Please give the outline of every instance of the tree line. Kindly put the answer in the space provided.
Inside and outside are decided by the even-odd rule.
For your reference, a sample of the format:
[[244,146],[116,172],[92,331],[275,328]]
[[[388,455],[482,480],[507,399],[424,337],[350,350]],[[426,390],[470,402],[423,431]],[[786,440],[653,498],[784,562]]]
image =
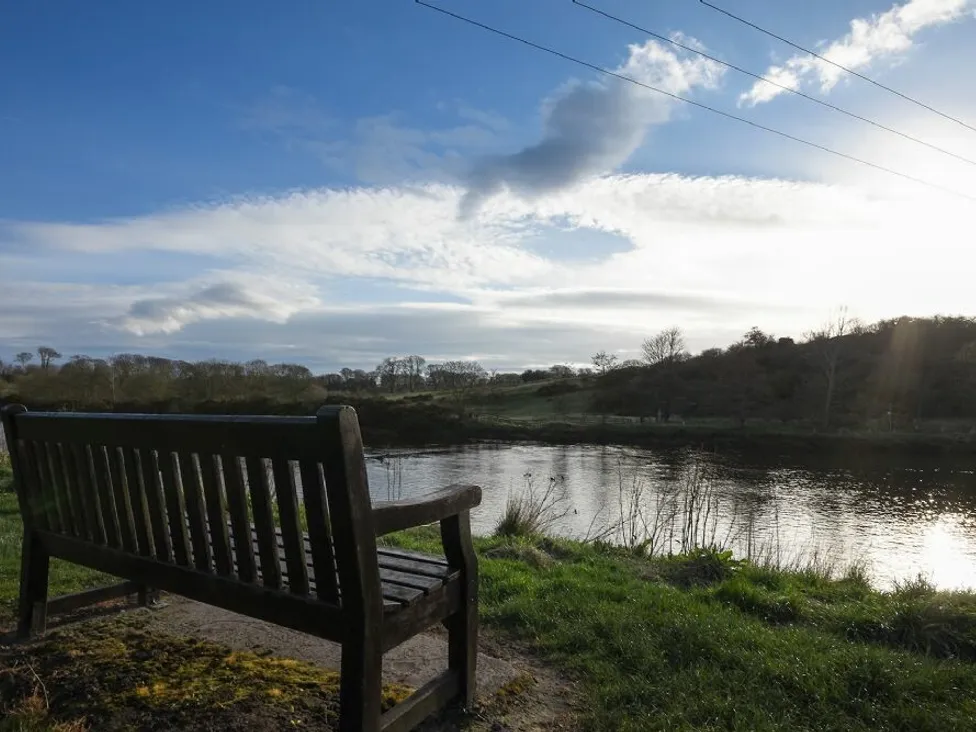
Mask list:
[[742,424],[752,419],[810,423],[821,428],[870,425],[880,430],[914,429],[922,420],[976,420],[976,319],[966,317],[896,318],[865,325],[842,310],[834,318],[806,334],[800,342],[752,328],[737,342],[724,349],[712,348],[694,356],[687,352],[680,328],[670,328],[643,342],[641,364],[606,365],[605,353],[594,355],[594,364],[603,363],[592,408],[596,411],[650,417],[662,420],[716,417],[731,418]]
[[9,361],[0,360],[0,398],[18,398],[27,402],[59,403],[68,408],[125,403],[204,402],[225,402],[243,399],[291,402],[322,400],[330,393],[341,392],[363,395],[386,395],[425,391],[443,393],[461,402],[473,391],[486,386],[508,386],[554,378],[574,376],[578,371],[563,365],[514,373],[489,371],[476,361],[456,360],[430,364],[420,355],[384,358],[373,370],[343,368],[337,372],[316,375],[304,365],[284,363],[270,364],[261,359],[242,362],[214,359],[193,362],[124,352],[104,359],[75,354],[66,359],[53,347],[41,346],[34,352],[22,351]]
[[645,339],[640,348],[640,358],[624,360],[608,350],[593,354],[589,367],[579,368],[564,364],[518,372],[492,372],[476,361],[462,360],[429,363],[420,355],[386,357],[372,370],[345,368],[333,373],[314,374],[304,365],[258,361],[237,362],[214,359],[194,362],[128,353],[100,359],[78,354],[65,359],[56,349],[47,345],[0,362],[0,400],[16,399],[71,409],[134,404],[183,405],[253,401],[276,404],[324,401],[335,393],[358,397],[439,394],[461,407],[490,398],[496,388],[539,383],[542,397],[586,389],[591,412],[635,416],[663,421],[719,417],[743,423],[757,419],[816,425],[820,428],[869,425],[890,430],[910,428],[921,420],[976,420],[976,319],[964,317],[897,318],[866,325],[843,312],[797,340],[767,333],[755,326],[727,348],[711,348],[692,356],[687,350],[682,330],[675,325]]

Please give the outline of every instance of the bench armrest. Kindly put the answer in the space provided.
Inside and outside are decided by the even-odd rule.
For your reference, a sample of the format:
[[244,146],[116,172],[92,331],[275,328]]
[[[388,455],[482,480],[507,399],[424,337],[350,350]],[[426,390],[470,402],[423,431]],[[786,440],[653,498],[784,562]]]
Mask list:
[[380,536],[401,530],[431,523],[452,517],[479,505],[481,501],[481,488],[473,485],[451,485],[421,499],[373,503],[373,518],[376,535]]

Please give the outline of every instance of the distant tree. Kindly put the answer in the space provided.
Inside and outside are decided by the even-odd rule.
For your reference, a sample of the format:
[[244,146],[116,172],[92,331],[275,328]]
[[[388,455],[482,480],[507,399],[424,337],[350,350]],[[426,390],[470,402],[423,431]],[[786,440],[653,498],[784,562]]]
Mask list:
[[548,371],[540,369],[527,369],[521,373],[521,379],[523,383],[530,383],[545,380],[551,377]]
[[605,351],[600,351],[591,357],[593,365],[599,374],[605,374],[616,368],[618,364],[618,360],[617,356],[613,354],[609,354]]
[[376,372],[382,389],[391,393],[397,392],[398,382],[402,367],[401,360],[397,357],[386,357],[376,368]]
[[458,409],[463,409],[468,397],[472,390],[486,383],[488,375],[483,366],[476,361],[453,360],[440,364],[433,364],[428,367],[428,380],[434,387],[451,392]]
[[573,378],[576,374],[575,369],[567,365],[559,364],[549,367],[549,375],[553,378]]
[[402,365],[406,378],[406,386],[407,390],[412,392],[422,387],[426,368],[426,360],[422,357],[418,355],[412,355],[401,359]]
[[340,373],[327,373],[317,378],[317,381],[328,390],[341,390],[346,385],[346,381]]
[[492,378],[492,385],[500,387],[507,387],[516,386],[522,383],[521,375],[517,373],[506,373],[496,373]]
[[677,327],[670,327],[643,342],[642,351],[645,363],[662,371],[659,387],[658,408],[664,421],[669,421],[672,410],[673,395],[675,390],[675,366],[688,359],[682,330]]
[[685,343],[682,331],[677,327],[670,327],[652,337],[645,340],[642,344],[643,361],[652,367],[659,364],[672,364],[686,359]]
[[33,358],[33,353],[25,351],[19,353],[15,355],[15,359],[18,363],[22,370],[26,369],[28,365]]
[[40,365],[43,370],[47,370],[51,366],[52,362],[62,358],[62,356],[58,351],[53,348],[45,346],[40,346],[37,351],[40,361]]
[[742,344],[747,347],[756,348],[760,348],[771,345],[775,342],[775,337],[771,334],[766,334],[759,328],[754,326],[743,336]]
[[813,346],[824,385],[824,394],[821,418],[822,427],[827,430],[830,425],[831,413],[836,388],[838,363],[844,347],[844,337],[850,334],[853,328],[861,329],[860,323],[850,318],[846,307],[840,307],[839,312],[819,328],[806,333],[807,341]]

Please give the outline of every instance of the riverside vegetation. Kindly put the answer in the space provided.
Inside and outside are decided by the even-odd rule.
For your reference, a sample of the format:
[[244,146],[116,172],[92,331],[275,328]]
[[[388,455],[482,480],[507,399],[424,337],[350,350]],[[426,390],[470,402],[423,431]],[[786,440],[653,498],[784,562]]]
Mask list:
[[48,345],[16,354],[13,362],[0,362],[0,401],[20,401],[35,409],[307,414],[328,401],[355,405],[371,444],[461,442],[472,439],[533,439],[551,442],[583,441],[637,444],[671,443],[726,447],[821,449],[860,452],[867,447],[903,451],[971,450],[976,436],[976,317],[897,318],[864,325],[842,313],[797,341],[752,328],[732,345],[690,354],[680,328],[667,328],[635,348],[593,354],[593,368],[561,364],[514,373],[490,372],[476,362],[457,360],[429,365],[421,355],[385,357],[373,370],[345,368],[333,373],[314,374],[304,365],[210,360],[196,362],[122,353],[104,359],[75,354],[59,365],[62,355]]
[[[481,562],[481,618],[484,625],[577,682],[581,730],[804,730],[960,730],[976,728],[976,594],[938,591],[921,578],[884,593],[872,588],[859,566],[840,569],[818,562],[782,568],[769,561],[737,559],[719,546],[688,546],[673,556],[661,542],[656,551],[645,539],[611,544],[605,532],[589,543],[545,537],[546,524],[559,515],[558,491],[552,480],[531,494],[514,495],[495,535],[476,539]],[[166,658],[179,659],[152,667],[154,674],[103,704],[96,698],[91,708],[116,717],[131,713],[134,705],[157,720],[194,718],[185,714],[203,707],[266,715],[279,695],[289,695],[304,684],[305,694],[328,694],[329,680],[319,671],[295,663],[284,670],[260,667],[255,660],[202,644],[166,639]],[[83,730],[89,722],[70,693],[59,693],[54,672],[65,668],[67,643],[90,669],[96,668],[107,643],[127,648],[127,657],[141,658],[149,640],[132,627],[114,636],[97,626],[81,635],[53,637],[46,656],[10,661],[0,672],[0,703],[8,714],[0,730]],[[0,491],[0,619],[9,623],[16,599],[21,527],[14,495]],[[95,573],[55,562],[52,568],[52,593],[70,591],[105,580]],[[622,504],[622,521],[631,517],[691,541],[705,537],[679,510],[675,520],[648,518]],[[436,552],[439,541],[435,527],[390,536],[392,544]],[[213,675],[213,684],[197,684],[188,696],[186,671],[191,667]],[[261,693],[240,698],[231,692],[241,677]],[[248,666],[248,673],[234,677],[234,663]],[[110,693],[111,675],[99,693]]]

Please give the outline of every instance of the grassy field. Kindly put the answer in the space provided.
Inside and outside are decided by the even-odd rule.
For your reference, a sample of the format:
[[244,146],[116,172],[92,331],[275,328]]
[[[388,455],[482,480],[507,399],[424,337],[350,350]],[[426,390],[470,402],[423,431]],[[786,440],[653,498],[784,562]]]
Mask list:
[[[712,551],[668,559],[637,558],[619,549],[540,538],[480,538],[482,622],[580,684],[582,718],[579,725],[586,730],[919,730],[976,729],[976,596],[966,593],[938,593],[921,581],[888,593],[873,591],[857,571],[833,580],[816,571],[786,572],[749,565]],[[0,494],[0,615],[9,624],[16,599],[20,529],[14,497]],[[55,564],[52,593],[71,591],[104,580],[92,572]],[[437,549],[437,532],[427,529],[393,537],[390,542],[423,550]]]

